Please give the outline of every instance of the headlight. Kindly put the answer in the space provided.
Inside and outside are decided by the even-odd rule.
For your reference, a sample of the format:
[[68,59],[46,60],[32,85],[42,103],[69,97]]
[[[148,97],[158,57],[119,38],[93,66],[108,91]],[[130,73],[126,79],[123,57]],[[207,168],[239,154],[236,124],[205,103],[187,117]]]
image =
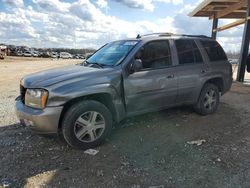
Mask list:
[[25,95],[25,105],[35,108],[37,108],[41,109],[45,108],[48,96],[48,91],[47,91],[43,89],[27,89]]

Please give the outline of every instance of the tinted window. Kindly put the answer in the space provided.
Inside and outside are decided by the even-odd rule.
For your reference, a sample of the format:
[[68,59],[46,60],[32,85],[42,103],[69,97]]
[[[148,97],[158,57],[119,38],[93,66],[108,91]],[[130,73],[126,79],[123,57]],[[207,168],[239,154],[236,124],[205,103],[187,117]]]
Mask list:
[[168,41],[155,41],[147,44],[139,51],[143,65],[143,68],[160,68],[172,65],[170,49]]
[[218,42],[214,41],[201,41],[201,43],[203,47],[206,51],[211,62],[216,61],[227,60],[227,57],[224,51],[221,46],[220,46]]
[[179,60],[179,64],[183,64],[198,63],[203,61],[199,50],[197,46],[193,40],[186,40],[180,39],[175,41],[176,46]]
[[196,63],[200,63],[203,62],[203,61],[200,51],[197,46],[195,42],[193,41],[192,40],[193,54],[194,52],[195,61]]

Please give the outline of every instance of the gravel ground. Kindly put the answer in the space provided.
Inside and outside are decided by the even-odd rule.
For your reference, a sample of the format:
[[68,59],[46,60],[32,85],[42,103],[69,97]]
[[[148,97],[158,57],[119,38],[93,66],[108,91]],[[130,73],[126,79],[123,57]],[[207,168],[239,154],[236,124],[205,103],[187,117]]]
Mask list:
[[[19,187],[127,187],[135,188],[148,187],[229,187],[250,187],[250,111],[250,87],[235,82],[230,92],[223,96],[217,113],[209,116],[200,116],[196,114],[188,107],[181,107],[134,117],[124,121],[115,128],[111,137],[103,146],[96,148],[99,152],[94,156],[88,155],[83,151],[71,149],[57,138],[42,138],[19,124],[14,112],[14,99],[18,94],[20,78],[26,74],[53,67],[76,63],[76,60],[61,60],[57,61],[36,59],[12,58],[0,62],[0,97],[0,186]],[[201,145],[187,143],[199,140]]]

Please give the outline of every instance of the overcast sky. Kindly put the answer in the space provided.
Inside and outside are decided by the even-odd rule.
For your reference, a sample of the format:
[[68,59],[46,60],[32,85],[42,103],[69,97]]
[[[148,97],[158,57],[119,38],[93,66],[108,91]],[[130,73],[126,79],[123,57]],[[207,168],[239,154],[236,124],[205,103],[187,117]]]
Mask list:
[[[0,0],[0,43],[20,45],[26,45],[32,47],[56,47],[79,48],[88,47],[97,48],[110,41],[130,37],[135,37],[138,33],[142,34],[154,32],[168,32],[192,34],[200,34],[211,35],[211,22],[206,18],[191,18],[186,15],[195,8],[200,1],[194,0],[95,0],[4,0]],[[239,51],[241,42],[242,30],[242,26],[219,33],[218,40],[227,51]],[[233,20],[221,20],[219,26],[232,21]]]

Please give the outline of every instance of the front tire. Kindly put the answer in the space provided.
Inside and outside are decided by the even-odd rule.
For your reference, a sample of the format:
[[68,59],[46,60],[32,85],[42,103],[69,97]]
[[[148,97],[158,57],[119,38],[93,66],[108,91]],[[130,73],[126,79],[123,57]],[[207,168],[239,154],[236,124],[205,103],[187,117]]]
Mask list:
[[97,101],[91,100],[85,100],[87,101],[82,101],[71,106],[65,114],[63,118],[62,125],[62,134],[66,142],[71,146],[75,148],[82,149],[87,149],[95,147],[103,143],[110,134],[112,129],[112,116],[110,112],[106,106],[101,103]]
[[199,97],[198,101],[194,108],[195,112],[201,115],[206,115],[214,113],[217,109],[219,104],[220,99],[220,95],[218,87],[215,85],[210,83],[206,83],[202,89],[202,90]]

